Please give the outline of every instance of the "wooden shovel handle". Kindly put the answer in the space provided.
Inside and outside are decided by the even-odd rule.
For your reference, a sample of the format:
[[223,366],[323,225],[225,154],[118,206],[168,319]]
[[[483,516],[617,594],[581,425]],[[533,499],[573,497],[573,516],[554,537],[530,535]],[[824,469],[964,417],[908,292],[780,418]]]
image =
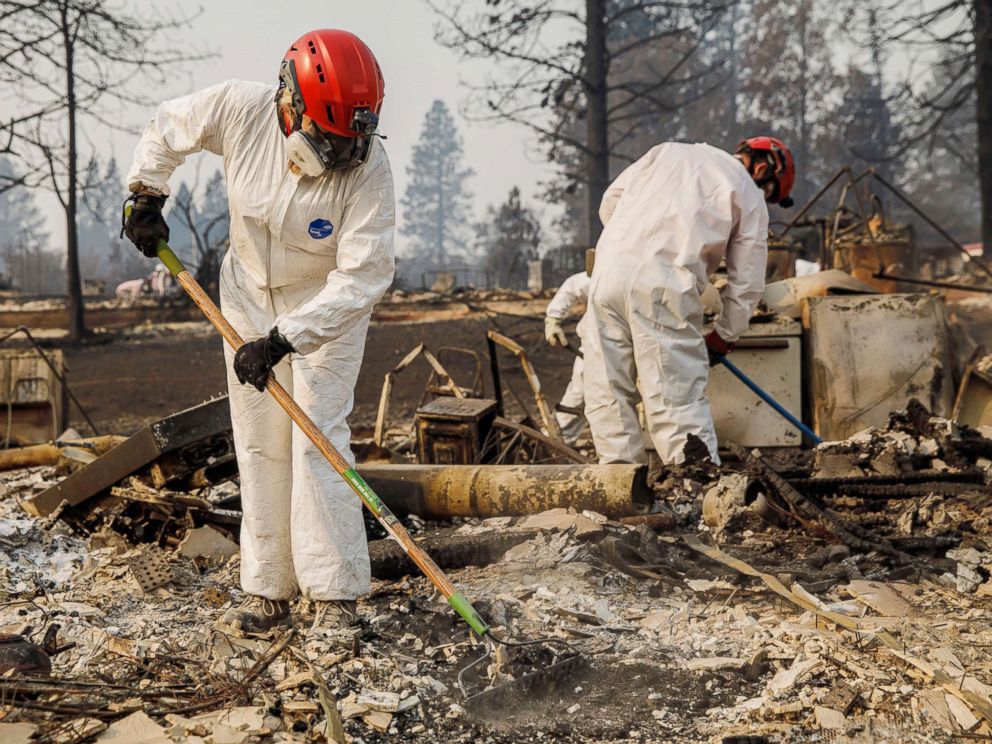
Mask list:
[[[479,635],[486,635],[490,629],[488,625],[430,556],[423,550],[393,513],[347,461],[275,378],[270,374],[266,384],[267,390],[354,491],[366,506],[424,574],[445,597],[453,607]],[[244,344],[243,340],[165,241],[158,241],[158,257],[229,345],[236,350]]]

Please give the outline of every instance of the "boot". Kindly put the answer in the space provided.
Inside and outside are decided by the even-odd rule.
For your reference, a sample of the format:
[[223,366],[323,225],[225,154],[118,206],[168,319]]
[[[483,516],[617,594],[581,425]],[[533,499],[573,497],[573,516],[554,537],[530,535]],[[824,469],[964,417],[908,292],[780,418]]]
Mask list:
[[242,605],[229,609],[217,623],[217,628],[243,634],[252,633],[256,634],[265,633],[278,626],[288,626],[291,620],[290,609],[290,602],[286,600],[273,600],[250,594],[247,599]]
[[328,633],[332,634],[336,631],[345,630],[356,625],[358,620],[357,605],[357,600],[332,600],[330,601],[316,601],[314,619],[309,633],[313,634]]

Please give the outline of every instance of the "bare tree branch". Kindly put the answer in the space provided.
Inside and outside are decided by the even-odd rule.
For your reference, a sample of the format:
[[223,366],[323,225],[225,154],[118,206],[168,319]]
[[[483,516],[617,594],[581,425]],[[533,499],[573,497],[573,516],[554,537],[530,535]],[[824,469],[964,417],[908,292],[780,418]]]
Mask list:
[[69,294],[70,339],[78,340],[84,332],[78,256],[77,206],[92,180],[78,176],[78,143],[87,123],[117,129],[126,127],[120,113],[101,108],[102,102],[150,103],[149,93],[158,89],[146,83],[151,80],[160,82],[179,65],[210,56],[198,50],[177,52],[171,43],[174,32],[188,27],[194,16],[154,16],[130,12],[125,4],[109,0],[0,0],[0,80],[22,110],[0,125],[12,152],[45,174],[44,182],[27,179],[23,184],[50,189],[66,212],[67,269]]
[[[439,18],[434,37],[466,58],[496,60],[496,70],[479,83],[465,85],[469,94],[462,108],[466,116],[473,119],[509,121],[523,125],[539,136],[553,162],[562,164],[576,157],[596,173],[582,178],[589,185],[589,234],[593,240],[598,233],[598,209],[592,208],[609,181],[610,160],[629,161],[632,154],[621,150],[640,125],[649,124],[660,113],[668,113],[715,89],[705,81],[721,76],[722,63],[700,63],[685,69],[697,56],[703,39],[730,7],[731,1],[683,0],[652,2],[629,0],[604,0],[586,4],[586,14],[574,11],[575,4],[558,0],[465,0],[424,0]],[[575,21],[581,21],[581,32],[571,30]],[[620,65],[636,57],[635,64]]]

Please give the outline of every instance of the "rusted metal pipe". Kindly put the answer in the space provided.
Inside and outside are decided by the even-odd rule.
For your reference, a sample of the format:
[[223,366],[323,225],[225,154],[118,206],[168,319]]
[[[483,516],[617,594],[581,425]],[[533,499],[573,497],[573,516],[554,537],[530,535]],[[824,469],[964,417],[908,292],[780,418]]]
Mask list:
[[643,465],[453,465],[371,465],[359,465],[360,474],[392,510],[431,518],[516,516],[536,513],[556,507],[572,507],[578,510],[589,509],[614,518],[646,513],[653,497],[646,480],[647,468]]
[[0,471],[16,470],[16,469],[57,464],[62,457],[71,455],[73,451],[86,454],[93,459],[103,454],[124,441],[125,437],[110,435],[104,435],[85,439],[58,441],[5,450],[0,451]]

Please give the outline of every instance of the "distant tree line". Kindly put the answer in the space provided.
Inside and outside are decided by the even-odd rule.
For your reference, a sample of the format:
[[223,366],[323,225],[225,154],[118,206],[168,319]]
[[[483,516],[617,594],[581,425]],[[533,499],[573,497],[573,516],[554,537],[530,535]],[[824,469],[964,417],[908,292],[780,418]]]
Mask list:
[[[101,283],[109,294],[121,281],[146,276],[156,263],[141,255],[120,235],[122,202],[126,189],[116,159],[104,161],[93,155],[81,170],[83,183],[77,225],[78,258],[82,285]],[[34,190],[21,187],[0,190],[0,286],[35,294],[64,295],[66,252],[53,248]],[[222,173],[216,169],[203,187],[182,181],[167,203],[166,217],[170,227],[170,244],[180,257],[195,269],[203,286],[216,291],[220,260],[228,237],[229,223],[226,189]],[[17,181],[22,175],[9,158],[0,156],[0,177],[9,183]]]
[[[565,240],[579,246],[592,244],[599,234],[598,205],[608,181],[653,145],[665,140],[704,141],[730,149],[743,137],[757,133],[775,133],[793,147],[800,168],[795,198],[800,204],[842,166],[873,167],[919,201],[962,242],[981,240],[992,247],[992,0],[776,0],[668,1],[626,0],[427,0],[439,18],[437,39],[466,59],[491,59],[495,64],[485,78],[470,81],[462,112],[471,120],[513,121],[530,128],[545,156],[557,165],[559,176],[546,186],[545,200],[566,207],[559,225]],[[774,208],[773,220],[788,217]]]
[[[65,237],[64,274],[69,341],[82,341],[86,334],[80,254],[80,232],[86,220],[82,203],[88,188],[99,184],[86,181],[93,174],[86,170],[87,127],[124,131],[120,115],[121,104],[153,104],[146,92],[157,91],[188,63],[206,56],[190,50],[187,44],[175,44],[175,32],[188,27],[191,18],[159,10],[130,12],[126,5],[109,0],[50,0],[43,2],[0,0],[0,83],[14,111],[0,119],[0,152],[16,162],[0,180],[0,190],[39,187],[53,193],[64,214]],[[102,213],[107,205],[90,208],[91,217],[103,225]]]

